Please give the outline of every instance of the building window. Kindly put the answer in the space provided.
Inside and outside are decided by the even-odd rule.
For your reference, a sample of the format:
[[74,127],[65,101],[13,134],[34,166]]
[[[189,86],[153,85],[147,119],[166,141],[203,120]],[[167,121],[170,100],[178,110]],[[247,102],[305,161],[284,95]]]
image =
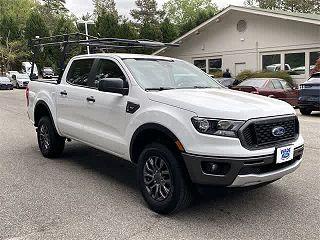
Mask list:
[[314,72],[313,71],[313,70],[318,71],[315,69],[318,58],[320,62],[320,51],[318,52],[311,52],[310,55],[310,73]]
[[222,58],[218,58],[214,59],[210,59],[208,60],[209,64],[209,73],[213,73],[212,74],[217,72],[222,71]]
[[206,60],[204,59],[202,60],[194,60],[194,65],[199,68],[203,71],[206,72],[207,66],[206,68],[207,63],[206,65]]
[[279,54],[275,54],[271,55],[263,55],[262,58],[262,62],[263,70],[270,71],[280,71],[281,69],[281,55]]
[[237,28],[238,32],[241,32],[242,33],[246,31],[247,27],[247,22],[244,20],[240,20],[237,24]]
[[289,54],[285,54],[285,65],[291,75],[300,75],[305,74],[305,53],[291,53]]

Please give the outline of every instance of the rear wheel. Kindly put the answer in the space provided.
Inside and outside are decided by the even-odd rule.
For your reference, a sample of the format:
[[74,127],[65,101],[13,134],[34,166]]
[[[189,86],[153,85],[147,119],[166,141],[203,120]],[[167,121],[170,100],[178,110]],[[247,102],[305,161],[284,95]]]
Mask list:
[[153,143],[146,146],[140,156],[138,164],[138,184],[144,198],[151,210],[161,214],[167,214],[178,211],[188,206],[192,200],[191,184],[188,177],[176,156],[170,149],[163,145],[158,143]]
[[37,133],[38,143],[40,150],[44,157],[51,158],[57,157],[61,155],[64,149],[65,143],[65,138],[59,136],[54,127],[53,124],[49,118],[49,117],[45,116],[40,119],[38,126]]
[[307,108],[300,108],[300,111],[302,115],[310,115],[312,112],[313,111]]

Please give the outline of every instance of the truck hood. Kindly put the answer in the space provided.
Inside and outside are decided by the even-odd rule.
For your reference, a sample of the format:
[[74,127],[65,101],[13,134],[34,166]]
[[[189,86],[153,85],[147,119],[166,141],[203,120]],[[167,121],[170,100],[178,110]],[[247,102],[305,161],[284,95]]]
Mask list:
[[246,120],[254,118],[258,118],[276,116],[290,114],[295,114],[295,110],[288,104],[282,101],[249,93],[246,93],[233,90],[223,89],[177,89],[173,90],[169,90],[156,92],[149,92],[148,96],[150,100],[187,110],[194,112],[197,116],[202,117],[225,119]]

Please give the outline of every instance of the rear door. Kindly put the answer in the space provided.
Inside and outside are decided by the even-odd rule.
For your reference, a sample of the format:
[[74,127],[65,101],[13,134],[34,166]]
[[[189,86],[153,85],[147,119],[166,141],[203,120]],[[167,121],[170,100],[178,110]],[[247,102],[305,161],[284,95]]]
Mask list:
[[127,78],[120,64],[111,58],[106,58],[104,59],[100,59],[95,65],[95,69],[93,72],[93,80],[90,84],[91,89],[87,89],[85,97],[85,107],[86,111],[84,113],[84,127],[83,131],[86,137],[86,141],[90,144],[109,152],[118,155],[124,155],[126,148],[125,136],[126,122],[126,107],[128,99],[128,96],[124,96],[120,94],[98,91],[98,86],[101,79],[107,80],[109,78],[121,78],[128,85]]
[[80,59],[78,60],[74,60],[69,70],[65,81],[58,85],[57,86],[57,95],[56,99],[57,111],[57,124],[60,131],[62,135],[70,137],[79,140],[84,140],[85,137],[83,133],[83,118],[85,110],[84,107],[84,99],[87,94],[88,87],[89,77],[93,64],[94,60],[92,59]]

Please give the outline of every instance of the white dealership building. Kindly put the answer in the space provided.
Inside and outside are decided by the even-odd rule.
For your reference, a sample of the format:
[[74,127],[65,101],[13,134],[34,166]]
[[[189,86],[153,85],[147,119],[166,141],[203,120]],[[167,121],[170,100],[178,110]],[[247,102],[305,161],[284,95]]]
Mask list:
[[308,78],[309,74],[320,54],[320,15],[296,13],[235,6],[230,6],[212,18],[172,42],[180,44],[178,48],[173,47],[160,49],[156,54],[183,59],[192,63],[207,72],[213,73],[218,70],[224,70],[229,68],[233,76],[244,70],[250,70],[254,71],[265,70],[276,71],[282,69],[288,70],[292,74],[294,79],[299,83]]

